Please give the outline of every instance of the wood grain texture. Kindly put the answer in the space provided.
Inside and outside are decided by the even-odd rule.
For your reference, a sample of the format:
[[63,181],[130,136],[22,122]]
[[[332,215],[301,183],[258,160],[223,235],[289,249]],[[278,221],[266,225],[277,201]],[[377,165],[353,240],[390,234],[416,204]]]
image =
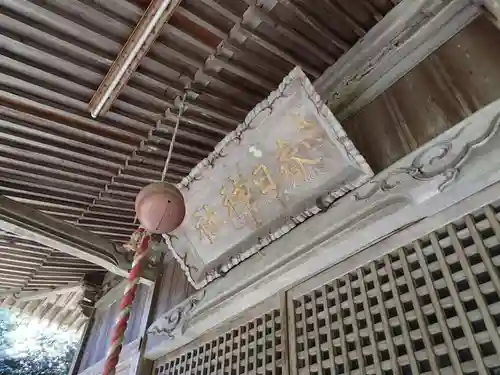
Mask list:
[[357,112],[384,92],[395,82],[464,28],[481,13],[478,4],[471,0],[435,1],[403,0],[363,38],[343,56],[338,59],[315,83],[316,89],[329,103],[337,117],[342,120]]
[[[96,311],[93,326],[81,361],[80,372],[91,367],[99,362],[105,357],[109,344],[112,331],[119,310],[120,298],[110,306],[104,306]],[[132,307],[131,316],[125,334],[125,339],[124,344],[126,345],[140,338],[140,331],[143,315],[148,312],[145,306],[150,290],[147,286],[140,284]]]
[[186,204],[186,215],[183,223],[166,239],[194,288],[199,289],[228,273],[233,268],[253,255],[334,201],[367,181],[374,174],[355,148],[338,121],[332,114],[301,69],[297,66],[283,80],[273,92],[253,109],[236,129],[219,142],[212,153],[195,167],[177,186],[183,194]]
[[[216,374],[274,374],[278,375],[339,374],[385,374],[390,371],[394,374],[422,373],[427,374],[468,374],[479,368],[481,375],[500,367],[499,336],[498,332],[500,305],[498,283],[491,282],[499,277],[499,235],[500,203],[497,199],[480,208],[471,206],[451,224],[435,227],[430,233],[415,237],[403,246],[370,247],[356,255],[366,260],[354,267],[343,262],[288,290],[285,298],[273,298],[243,313],[212,331],[207,332],[193,342],[155,361],[153,375]],[[287,355],[291,355],[291,369],[286,368]]]
[[180,266],[174,259],[171,258],[164,263],[164,270],[161,281],[161,288],[157,299],[155,302],[156,306],[155,311],[155,319],[167,312],[194,293],[194,289],[190,284]]
[[[351,118],[345,121],[345,130],[349,137],[369,163],[375,173],[378,173],[404,156],[409,151],[405,149],[405,142],[401,140],[396,131],[395,132],[396,125],[383,98],[379,98],[371,103],[361,111]],[[384,147],[379,147],[383,139]]]
[[243,267],[238,267],[238,272],[230,273],[204,289],[204,297],[183,321],[181,334],[165,338],[147,352],[148,358],[155,359],[188,343],[219,324],[234,317],[268,297],[304,280],[332,264],[341,262],[367,246],[388,241],[413,240],[404,237],[433,223],[427,230],[432,230],[450,217],[443,213],[450,207],[458,207],[449,213],[454,216],[466,200],[482,196],[482,192],[489,191],[497,200],[500,177],[498,166],[500,147],[500,117],[499,100],[484,108],[386,169],[370,182],[344,198],[338,200],[332,209],[314,217],[266,248],[262,256],[249,258]]
[[216,374],[256,374],[283,375],[288,374],[285,354],[287,341],[286,312],[280,304],[278,298],[272,298],[259,306],[238,317],[234,320],[222,325],[215,330],[208,332],[194,342],[155,361],[153,374],[158,375]]
[[[485,375],[495,371],[500,365],[500,343],[498,314],[500,306],[499,289],[492,280],[498,278],[499,236],[492,228],[500,221],[500,202],[497,200],[421,237],[344,274],[339,275],[337,267],[330,269],[287,292],[288,305],[293,307],[288,313],[290,336],[296,339],[288,349],[297,368],[291,373],[300,375],[317,374],[385,374],[389,371],[394,374],[469,374],[474,372]],[[367,256],[372,251],[369,247],[364,252]]]
[[480,17],[393,85],[384,93],[360,111],[342,123],[348,135],[375,172],[380,172],[410,152],[426,143],[476,111],[500,97],[500,49],[500,32],[484,17]]

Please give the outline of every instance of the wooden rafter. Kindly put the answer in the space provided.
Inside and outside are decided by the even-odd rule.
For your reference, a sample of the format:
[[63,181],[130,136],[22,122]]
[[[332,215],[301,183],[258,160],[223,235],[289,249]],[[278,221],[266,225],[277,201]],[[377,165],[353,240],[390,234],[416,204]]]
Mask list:
[[161,31],[164,25],[172,15],[182,0],[153,0],[150,4],[115,61],[90,102],[89,107],[92,117],[96,118],[99,114],[104,113],[110,108],[113,102],[127,83],[131,76],[139,65],[141,60],[147,53]]
[[128,274],[129,263],[124,254],[118,251],[114,244],[100,236],[86,230],[54,218],[28,206],[5,197],[0,197],[0,229],[8,233],[12,233],[21,238],[33,240],[52,249],[58,250],[102,267],[113,273],[123,276]]

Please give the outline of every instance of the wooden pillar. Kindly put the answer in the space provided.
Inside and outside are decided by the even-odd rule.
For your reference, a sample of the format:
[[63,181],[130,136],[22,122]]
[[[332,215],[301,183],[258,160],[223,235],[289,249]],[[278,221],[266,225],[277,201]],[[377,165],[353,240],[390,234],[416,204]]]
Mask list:
[[84,293],[83,294],[82,299],[79,303],[83,313],[88,319],[83,330],[79,345],[71,366],[68,375],[74,375],[78,374],[91,333],[94,327],[96,312],[95,304],[97,300],[102,292],[102,284],[105,276],[99,272],[86,274],[83,280]]
[[146,329],[153,323],[156,313],[157,302],[162,285],[162,280],[165,268],[164,264],[166,256],[162,254],[157,264],[155,282],[154,288],[146,305],[148,309],[146,314],[144,314],[141,326],[140,333],[142,337],[140,349],[140,353],[135,374],[137,375],[146,374],[151,374],[153,369],[154,362],[144,357],[147,341],[147,336]]
[[87,322],[83,331],[77,351],[73,359],[72,364],[68,373],[68,375],[76,375],[78,374],[82,359],[93,327],[95,318],[95,309],[93,309],[92,313]]

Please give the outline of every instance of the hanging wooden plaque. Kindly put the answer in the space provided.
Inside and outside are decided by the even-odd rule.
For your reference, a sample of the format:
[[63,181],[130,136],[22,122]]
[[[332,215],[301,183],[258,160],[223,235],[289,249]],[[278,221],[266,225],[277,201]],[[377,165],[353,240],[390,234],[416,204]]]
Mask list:
[[170,238],[170,246],[192,284],[199,288],[214,280],[312,216],[329,206],[333,201],[367,181],[373,174],[369,166],[356,149],[337,120],[315,92],[313,86],[299,68],[295,68],[284,80],[277,90],[250,112],[242,124],[217,145],[213,153],[199,164],[179,186],[186,202],[186,219]]

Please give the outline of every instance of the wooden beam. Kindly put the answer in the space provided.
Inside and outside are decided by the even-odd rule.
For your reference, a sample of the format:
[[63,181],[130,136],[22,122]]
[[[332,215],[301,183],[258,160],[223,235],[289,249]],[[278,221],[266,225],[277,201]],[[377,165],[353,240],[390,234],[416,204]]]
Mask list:
[[181,2],[181,0],[152,0],[149,6],[135,28],[94,95],[89,104],[91,116],[95,118],[100,114],[107,112],[138,66],[141,60],[147,53],[155,41],[164,26]]
[[482,0],[482,1],[487,8],[499,19],[500,19],[500,0]]
[[35,241],[41,244],[95,264],[111,272],[121,276],[127,276],[130,263],[123,253],[119,252],[113,243],[93,233],[54,218],[28,206],[0,195],[0,230],[11,233],[19,237]]
[[82,288],[82,283],[75,284],[56,288],[50,290],[30,291],[23,292],[18,289],[16,289],[4,292],[0,292],[0,298],[4,298],[9,296],[13,296],[19,301],[23,302],[28,301],[39,300],[44,299],[51,296],[75,292]]
[[93,328],[95,319],[95,310],[94,310],[91,317],[88,320],[85,327],[79,343],[78,348],[72,362],[70,369],[68,373],[70,375],[77,375],[79,372],[79,370],[83,356]]
[[322,97],[329,102],[329,106],[338,118],[342,120],[352,115],[368,104],[433,52],[466,26],[480,14],[480,8],[474,0],[403,0],[376,25],[352,48],[318,78],[314,86]]

